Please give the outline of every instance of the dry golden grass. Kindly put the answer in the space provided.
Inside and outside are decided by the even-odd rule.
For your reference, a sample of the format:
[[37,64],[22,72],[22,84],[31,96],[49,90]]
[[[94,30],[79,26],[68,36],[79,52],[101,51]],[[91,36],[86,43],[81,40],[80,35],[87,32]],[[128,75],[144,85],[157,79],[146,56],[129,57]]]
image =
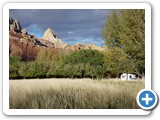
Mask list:
[[122,81],[118,79],[106,80],[102,80],[80,79],[34,79],[30,80],[29,79],[25,80],[10,80],[10,96],[9,94],[10,102],[10,109],[135,109],[139,108],[136,102],[136,96],[138,92],[142,89],[144,89],[144,80],[130,81]]

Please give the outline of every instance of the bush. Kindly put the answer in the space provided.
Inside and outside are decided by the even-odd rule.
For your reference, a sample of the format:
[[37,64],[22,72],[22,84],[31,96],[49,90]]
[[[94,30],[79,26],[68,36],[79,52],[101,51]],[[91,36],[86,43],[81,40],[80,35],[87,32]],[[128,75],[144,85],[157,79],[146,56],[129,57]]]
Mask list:
[[20,74],[19,73],[19,68],[20,68],[23,63],[24,65],[24,61],[19,57],[15,56],[16,57],[10,57],[9,60],[9,78],[12,79],[17,78],[21,78]]
[[20,69],[19,70],[20,77],[21,76],[24,78],[42,78],[46,77],[46,67],[48,67],[44,65],[46,64],[40,63],[39,63],[36,61],[32,62],[29,62],[25,64],[21,65]]
[[80,64],[80,66],[79,67],[74,69],[76,72],[78,68],[78,71],[82,74],[78,77],[90,77],[94,78],[95,77],[99,78],[103,78],[103,74],[105,73],[106,69],[107,66],[105,61],[104,56],[101,52],[94,50],[79,50],[81,51],[76,51],[72,53],[67,56],[66,56],[65,60],[65,64],[70,64],[71,66],[75,66]]
[[104,56],[101,52],[94,50],[85,50],[75,51],[71,53],[67,54],[63,53],[65,52],[60,51],[57,53],[55,53],[49,50],[45,50],[40,52],[39,53],[35,61],[23,61],[22,59],[18,58],[10,58],[10,78],[44,78],[48,77],[61,78],[82,78],[86,77],[91,78],[103,78],[106,70],[106,63],[104,57]]

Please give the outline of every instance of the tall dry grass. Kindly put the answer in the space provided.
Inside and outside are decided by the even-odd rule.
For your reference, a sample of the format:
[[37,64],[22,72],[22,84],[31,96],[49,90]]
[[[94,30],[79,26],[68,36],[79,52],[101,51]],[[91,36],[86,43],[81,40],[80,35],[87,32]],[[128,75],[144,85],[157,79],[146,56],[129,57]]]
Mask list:
[[10,90],[9,99],[10,109],[135,109],[139,108],[136,102],[136,96],[138,92],[142,89],[144,89],[144,80],[130,81],[121,81],[116,79],[114,80],[103,80],[79,79],[36,79],[34,80],[10,80]]

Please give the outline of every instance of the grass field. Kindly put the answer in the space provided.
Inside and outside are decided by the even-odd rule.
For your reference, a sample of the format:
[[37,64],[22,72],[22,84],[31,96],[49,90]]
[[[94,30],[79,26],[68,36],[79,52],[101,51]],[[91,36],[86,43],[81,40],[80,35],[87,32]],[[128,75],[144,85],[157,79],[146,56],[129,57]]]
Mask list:
[[136,96],[138,92],[142,89],[144,89],[144,80],[130,81],[122,81],[117,79],[107,80],[102,80],[80,79],[35,79],[31,80],[27,79],[28,80],[10,80],[10,90],[9,99],[10,109],[135,109],[139,108],[136,102]]

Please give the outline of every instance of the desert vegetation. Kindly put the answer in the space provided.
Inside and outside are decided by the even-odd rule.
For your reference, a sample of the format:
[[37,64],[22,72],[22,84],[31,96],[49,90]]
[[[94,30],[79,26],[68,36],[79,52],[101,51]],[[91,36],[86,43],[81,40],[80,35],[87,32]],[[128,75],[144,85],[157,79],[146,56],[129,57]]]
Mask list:
[[139,91],[144,88],[144,82],[143,80],[131,81],[125,81],[125,82],[118,79],[103,80],[99,81],[90,79],[47,79],[41,80],[37,79],[27,80],[29,79],[25,80],[10,80],[10,93],[9,97],[10,105],[10,109],[137,109],[139,108],[136,102],[136,96]]

